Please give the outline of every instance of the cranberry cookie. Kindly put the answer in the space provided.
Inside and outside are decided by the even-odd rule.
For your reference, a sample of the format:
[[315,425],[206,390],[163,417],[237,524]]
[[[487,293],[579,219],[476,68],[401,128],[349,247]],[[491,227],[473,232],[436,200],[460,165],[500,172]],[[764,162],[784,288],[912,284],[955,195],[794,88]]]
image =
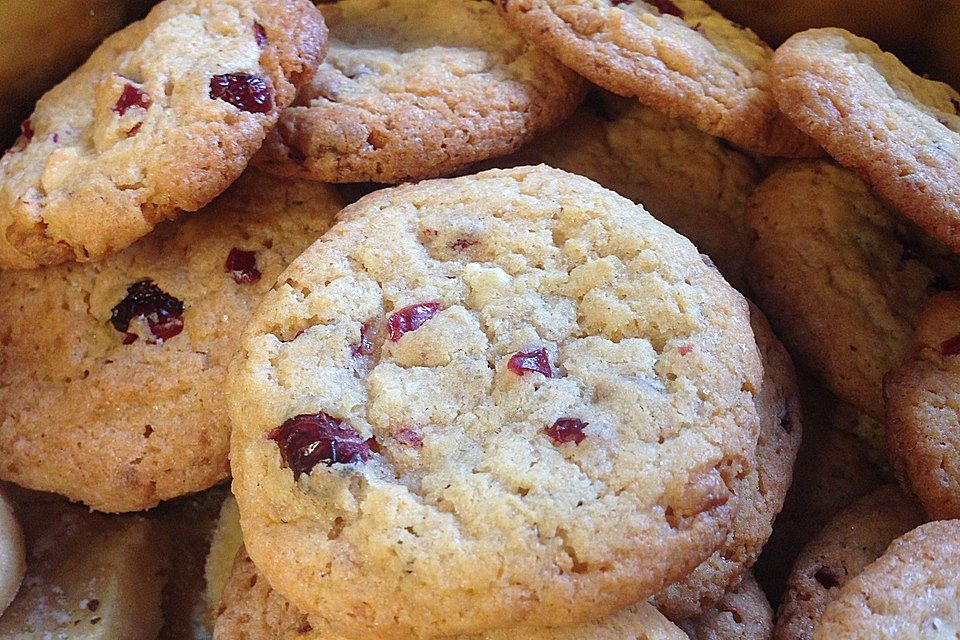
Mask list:
[[857,171],[878,193],[941,242],[960,253],[960,141],[960,94],[948,85],[916,75],[891,54],[883,52],[875,43],[840,29],[813,29],[793,36],[777,50],[772,71],[774,93],[781,109],[803,130],[819,142],[839,162]]
[[685,575],[720,546],[735,513],[734,479],[752,465],[758,430],[754,399],[763,376],[745,302],[700,256],[692,245],[635,204],[581,177],[540,165],[377,191],[343,210],[337,225],[283,273],[247,328],[231,379],[231,459],[246,548],[274,587],[303,611],[321,615],[344,637],[404,638],[471,633],[515,626],[569,625],[588,622],[643,599]]
[[681,120],[670,118],[631,99],[618,97],[598,90],[590,95],[583,107],[556,129],[538,138],[511,156],[495,161],[497,167],[544,163],[587,177],[643,205],[650,214],[689,238],[703,253],[710,256],[726,279],[740,289],[743,279],[743,265],[750,238],[743,218],[747,198],[760,179],[758,168],[749,157]]
[[751,572],[747,572],[738,586],[729,592],[714,606],[695,618],[682,621],[678,624],[685,632],[690,640],[770,640],[773,628],[773,612],[766,596]]
[[843,586],[832,603],[828,605],[813,636],[814,640],[851,640],[865,638],[880,640],[914,640],[956,637],[960,621],[960,546],[960,520],[945,520],[924,524],[893,541],[883,555]]
[[295,105],[285,112],[257,160],[261,167],[280,174],[334,182],[366,182],[394,183],[447,175],[474,162],[512,152],[541,131],[553,127],[571,113],[582,97],[585,83],[580,77],[511,31],[492,3],[481,0],[445,0],[439,12],[435,0],[343,0],[319,5],[330,28],[330,52],[311,83],[302,88]]
[[704,131],[729,140],[749,150],[763,155],[805,157],[819,154],[819,147],[781,114],[770,90],[768,72],[774,52],[748,29],[731,22],[699,0],[499,0],[504,15],[519,32],[598,85],[623,96],[637,96],[640,101],[668,115],[688,120]]
[[14,598],[20,586],[26,567],[26,554],[22,530],[12,504],[0,487],[0,615],[7,608]]
[[960,293],[952,292],[938,295],[930,299],[921,316],[915,338],[917,355],[901,367],[889,373],[885,379],[888,456],[898,475],[918,498],[932,519],[960,518],[960,356]]
[[[310,618],[297,610],[273,590],[251,561],[245,550],[241,549],[237,554],[231,575],[226,585],[215,623],[214,640],[342,640],[340,637],[312,626]],[[451,640],[625,640],[688,640],[683,632],[649,604],[641,602],[628,609],[616,613],[605,619],[575,626],[546,629],[511,629],[468,636],[458,636]]]
[[778,611],[774,639],[779,640],[809,640],[825,608],[837,595],[842,587],[882,554],[891,541],[922,523],[923,515],[917,505],[892,484],[882,487],[848,507],[834,518],[811,540],[798,557],[788,580],[786,593]]
[[792,362],[787,352],[774,334],[762,312],[751,305],[751,322],[759,349],[764,371],[763,384],[756,400],[760,429],[755,466],[745,476],[737,479],[733,487],[740,506],[726,541],[715,553],[683,580],[669,587],[653,598],[652,603],[670,619],[676,621],[699,616],[722,600],[727,592],[734,588],[757,559],[772,530],[773,520],[780,511],[792,479],[793,467],[801,440],[801,414],[799,394]]
[[[776,170],[752,193],[745,218],[755,237],[748,256],[748,279],[759,303],[799,361],[837,395],[871,417],[883,420],[882,375],[901,364],[910,352],[913,329],[926,298],[941,280],[905,242],[899,217],[877,200],[855,174],[830,163],[809,161],[788,164]],[[876,428],[882,436],[882,424]]]
[[5,274],[0,283],[0,478],[28,487],[60,493],[100,511],[115,512],[147,509],[168,498],[204,489],[228,477],[228,428],[224,402],[225,370],[238,345],[238,334],[277,275],[329,227],[341,203],[333,187],[317,183],[290,182],[249,171],[235,186],[201,213],[184,221],[168,223],[124,251],[97,263],[62,265],[39,270]]
[[39,100],[32,116],[23,123],[21,139],[0,161],[0,269],[28,269],[70,261],[94,261],[119,251],[151,231],[158,222],[203,207],[238,177],[296,93],[296,86],[310,77],[325,53],[326,32],[321,15],[308,0],[165,0],[146,17],[107,39],[81,68]]

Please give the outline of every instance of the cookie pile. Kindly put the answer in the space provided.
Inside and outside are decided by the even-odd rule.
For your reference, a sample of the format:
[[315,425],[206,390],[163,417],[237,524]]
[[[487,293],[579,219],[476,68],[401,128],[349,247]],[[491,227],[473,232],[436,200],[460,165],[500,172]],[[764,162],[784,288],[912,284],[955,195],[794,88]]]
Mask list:
[[1,637],[363,640],[936,638],[960,626],[960,314],[960,185],[960,93],[916,74],[872,43],[838,28],[798,32],[777,49],[699,0],[337,0],[163,0],[142,20],[109,37],[81,68],[43,97],[0,163],[0,599]]

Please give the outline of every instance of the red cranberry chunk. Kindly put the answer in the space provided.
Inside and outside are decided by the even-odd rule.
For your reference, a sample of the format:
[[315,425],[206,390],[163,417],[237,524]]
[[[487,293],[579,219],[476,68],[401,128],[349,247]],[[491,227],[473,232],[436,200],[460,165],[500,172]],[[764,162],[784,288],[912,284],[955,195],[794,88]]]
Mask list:
[[289,419],[268,434],[268,438],[277,443],[284,463],[293,471],[296,480],[304,473],[309,474],[316,465],[322,462],[331,467],[334,463],[351,464],[366,462],[370,456],[373,439],[364,440],[359,433],[339,420],[325,413],[321,412],[314,414],[302,414]]
[[541,348],[535,350],[523,352],[519,352],[513,355],[508,362],[508,369],[521,376],[528,372],[535,372],[540,373],[548,378],[553,377],[553,373],[550,363],[548,354],[546,348]]
[[[182,316],[184,309],[183,302],[163,291],[149,279],[132,284],[128,287],[126,297],[112,309],[111,323],[117,331],[126,334],[132,319],[139,317],[146,321],[152,334],[158,339],[167,340],[181,333],[183,326]],[[127,334],[125,341],[130,338]]]
[[395,440],[402,445],[413,448],[418,449],[422,448],[422,437],[420,433],[415,430],[408,427],[401,427],[394,435]]
[[21,123],[20,127],[21,133],[26,140],[29,141],[34,137],[35,133],[32,127],[32,120],[28,118]]
[[271,111],[273,107],[272,90],[264,79],[258,76],[247,74],[223,74],[212,77],[210,83],[210,98],[225,101],[242,110],[253,113],[266,113]]
[[453,243],[452,248],[457,251],[462,251],[476,244],[476,242],[468,239],[458,239]]
[[545,429],[545,433],[553,440],[556,445],[573,442],[578,446],[586,437],[582,430],[589,425],[587,423],[575,418],[560,418],[552,425]]
[[944,356],[952,356],[960,354],[960,333],[946,340],[941,343],[941,351]]
[[662,14],[668,14],[683,18],[685,13],[670,0],[644,0],[658,9],[657,10]]
[[373,354],[374,346],[369,337],[369,334],[372,328],[369,324],[362,324],[360,332],[360,338],[358,343],[351,345],[351,349],[353,357],[368,356]]
[[436,315],[443,308],[440,302],[429,302],[411,305],[391,314],[387,321],[387,328],[391,340],[396,342],[406,333],[417,330],[425,323]]
[[135,107],[146,109],[151,105],[151,101],[146,93],[128,83],[125,86],[121,95],[112,110],[122,117],[130,108]]
[[263,26],[259,23],[255,21],[253,28],[255,40],[259,48],[264,48],[268,42],[266,32]]
[[262,273],[257,269],[256,253],[252,251],[245,251],[234,247],[229,253],[225,265],[225,269],[231,276],[237,284],[250,284],[255,283],[261,279]]
[[691,344],[687,344],[685,345],[681,345],[678,349],[679,355],[684,356],[694,351],[694,346]]

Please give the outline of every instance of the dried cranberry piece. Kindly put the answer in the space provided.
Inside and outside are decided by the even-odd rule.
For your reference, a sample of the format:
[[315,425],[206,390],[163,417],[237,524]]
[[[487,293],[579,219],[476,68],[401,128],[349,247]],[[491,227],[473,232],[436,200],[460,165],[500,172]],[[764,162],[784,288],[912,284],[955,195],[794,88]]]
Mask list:
[[20,127],[21,133],[28,142],[34,137],[35,133],[32,127],[32,120],[29,118],[22,121]]
[[225,269],[231,276],[237,284],[251,284],[260,280],[262,275],[257,266],[256,253],[252,251],[247,251],[236,248],[232,248],[228,255],[225,265]]
[[960,354],[960,333],[942,342],[940,346],[942,354],[946,356],[952,356]]
[[401,427],[394,435],[395,440],[402,445],[417,449],[422,448],[422,437],[420,433],[408,427]]
[[264,27],[258,22],[254,22],[253,28],[255,40],[259,48],[264,48],[268,42],[266,33]]
[[120,116],[123,116],[130,108],[135,107],[146,109],[150,107],[151,101],[148,94],[135,87],[131,84],[127,83],[112,110]]
[[694,346],[690,344],[682,345],[678,348],[679,355],[684,356],[694,351]]
[[138,317],[145,319],[152,334],[159,340],[167,340],[181,333],[183,328],[182,316],[184,307],[180,300],[166,293],[150,280],[146,279],[130,285],[127,290],[127,296],[112,309],[111,323],[117,331],[126,334],[132,319]]
[[683,18],[685,13],[670,0],[644,0],[649,4],[653,5],[662,14],[668,14]]
[[465,239],[457,239],[452,246],[453,249],[457,251],[462,251],[476,244],[476,241]]
[[360,338],[359,343],[351,345],[351,349],[353,357],[368,356],[373,354],[374,346],[368,335],[372,328],[369,324],[362,324],[360,332]]
[[440,302],[429,302],[427,303],[419,303],[408,306],[390,315],[387,321],[387,328],[391,341],[397,342],[405,333],[417,330],[425,323],[436,315],[443,308]]
[[578,446],[586,437],[582,430],[590,424],[575,418],[560,418],[552,425],[545,429],[545,433],[553,440],[555,444],[561,444],[573,442]]
[[272,90],[264,79],[258,76],[247,74],[223,74],[212,77],[210,83],[210,98],[225,101],[242,110],[253,113],[266,113],[271,111],[273,107]]
[[52,142],[55,144],[59,143],[59,134],[55,131],[52,135]]
[[121,344],[128,345],[132,344],[140,338],[137,334],[128,332],[124,334],[124,337]]
[[304,473],[309,473],[318,464],[322,462],[331,467],[334,463],[351,464],[366,462],[369,458],[374,442],[373,438],[365,440],[351,427],[343,425],[343,421],[321,412],[314,414],[301,414],[289,419],[268,434],[268,438],[277,443],[284,463],[293,471],[296,480]]
[[508,369],[520,376],[527,372],[537,372],[549,378],[553,377],[553,371],[551,367],[548,354],[546,348],[541,348],[531,351],[519,352],[513,355],[508,362]]

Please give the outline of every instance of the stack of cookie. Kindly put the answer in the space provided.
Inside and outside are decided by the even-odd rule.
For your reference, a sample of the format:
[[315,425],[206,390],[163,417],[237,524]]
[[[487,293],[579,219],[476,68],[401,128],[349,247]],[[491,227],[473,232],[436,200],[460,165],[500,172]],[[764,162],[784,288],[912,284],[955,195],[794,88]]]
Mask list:
[[0,627],[2,637],[395,640],[442,638],[528,639],[925,637],[960,626],[960,469],[957,296],[960,238],[960,93],[914,74],[875,45],[837,28],[798,33],[776,50],[699,0],[449,0],[440,7],[426,0],[163,0],[145,18],[108,38],[81,68],[42,98],[0,165],[0,474],[11,497],[0,500]]

